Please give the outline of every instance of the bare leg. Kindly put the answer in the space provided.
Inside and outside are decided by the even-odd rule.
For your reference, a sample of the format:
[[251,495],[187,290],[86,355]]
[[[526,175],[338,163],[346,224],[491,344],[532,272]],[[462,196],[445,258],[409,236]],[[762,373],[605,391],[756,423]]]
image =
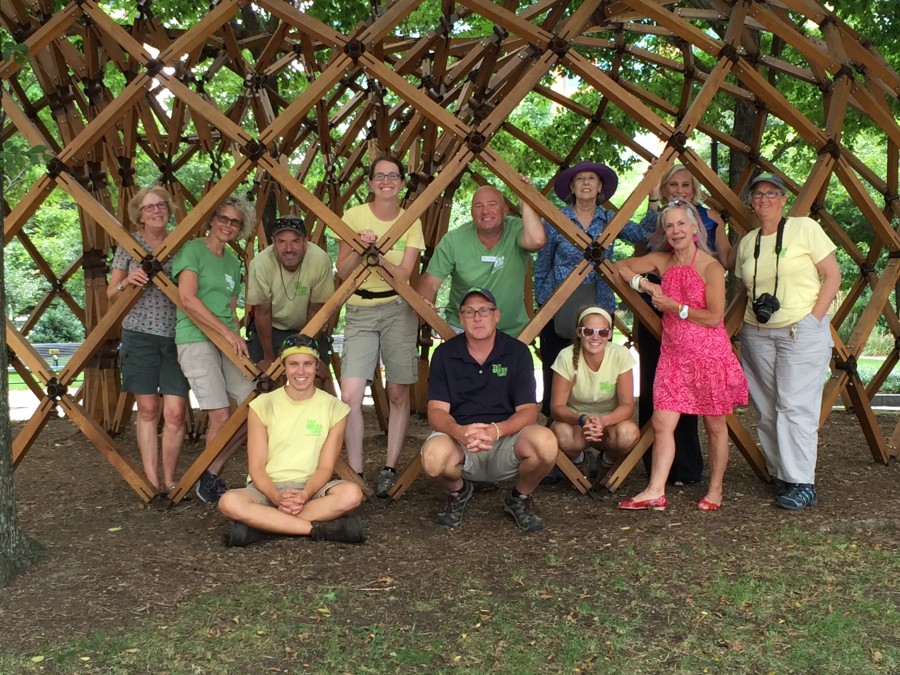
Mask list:
[[140,452],[145,476],[153,488],[157,491],[161,489],[158,477],[158,442],[159,398],[158,394],[139,394],[135,396],[138,408],[136,424],[136,441]]
[[175,476],[178,460],[183,446],[184,436],[184,423],[186,411],[186,399],[180,396],[166,395],[163,399],[163,408],[164,424],[162,436],[162,464],[164,480],[161,487],[166,488],[175,484]]
[[727,429],[726,416],[705,416],[704,420],[708,438],[708,448],[710,471],[710,481],[706,499],[713,504],[720,505],[723,500],[723,483],[728,460],[729,444]]
[[299,516],[292,516],[271,506],[258,504],[244,490],[230,490],[221,497],[218,504],[220,511],[229,519],[241,522],[260,530],[286,535],[306,536],[310,534],[313,520],[318,522],[333,520],[356,508],[363,500],[362,490],[354,483],[343,483],[332,488],[325,496],[312,500],[305,505]]
[[652,423],[655,437],[650,481],[645,490],[633,497],[635,501],[653,500],[665,494],[665,486],[675,455],[675,448],[674,431],[681,413],[658,410],[653,412]]
[[456,492],[462,489],[463,485],[461,474],[464,457],[464,452],[454,440],[448,436],[437,436],[426,442],[421,451],[423,467],[426,474],[431,478],[440,481],[448,492]]
[[550,427],[556,438],[559,451],[563,452],[569,459],[577,459],[581,452],[585,449],[587,445],[584,439],[582,427],[560,422],[554,422]]
[[600,447],[607,455],[608,460],[614,463],[624,458],[631,450],[637,442],[640,436],[640,430],[633,420],[625,420],[605,429],[605,434],[603,439],[600,444]]
[[340,385],[342,401],[351,407],[344,439],[347,452],[348,462],[351,468],[358,473],[363,473],[363,450],[364,424],[362,410],[362,406],[366,385],[366,380],[359,378],[343,378]]
[[553,431],[542,426],[536,425],[530,425],[521,431],[515,444],[514,451],[520,462],[519,467],[519,475],[515,490],[524,495],[531,494],[537,487],[540,482],[549,472],[555,463],[558,452],[558,445]]
[[[231,440],[229,440],[211,464],[208,470],[215,475],[220,475],[222,469],[227,461],[246,440],[246,424],[242,424]],[[231,408],[221,408],[207,411],[209,423],[206,438],[206,447],[209,447],[213,440],[231,417]]]
[[387,456],[385,465],[392,468],[396,466],[407,434],[410,421],[410,386],[388,382],[386,388],[389,401],[389,413],[387,443]]

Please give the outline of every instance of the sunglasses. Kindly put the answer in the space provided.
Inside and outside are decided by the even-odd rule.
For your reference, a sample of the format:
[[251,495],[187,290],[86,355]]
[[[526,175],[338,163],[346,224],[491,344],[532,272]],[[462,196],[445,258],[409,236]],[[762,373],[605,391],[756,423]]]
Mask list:
[[666,202],[666,208],[673,207],[683,207],[689,205],[694,205],[686,200],[680,199],[674,199]]
[[316,339],[303,335],[296,335],[290,336],[283,340],[281,347],[282,350],[293,347],[305,347],[319,351],[318,341]]
[[595,334],[600,337],[610,337],[612,330],[608,328],[599,329],[583,326],[577,328],[576,333],[580,337],[591,337]]

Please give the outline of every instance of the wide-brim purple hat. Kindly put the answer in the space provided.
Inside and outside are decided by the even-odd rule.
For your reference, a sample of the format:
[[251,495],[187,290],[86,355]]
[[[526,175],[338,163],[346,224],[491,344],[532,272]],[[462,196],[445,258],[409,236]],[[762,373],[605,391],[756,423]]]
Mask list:
[[580,172],[590,171],[598,175],[602,183],[600,203],[608,201],[616,191],[618,184],[618,176],[611,168],[604,164],[587,161],[583,161],[570,168],[563,170],[558,174],[554,184],[554,190],[559,198],[565,201],[571,196],[571,181]]

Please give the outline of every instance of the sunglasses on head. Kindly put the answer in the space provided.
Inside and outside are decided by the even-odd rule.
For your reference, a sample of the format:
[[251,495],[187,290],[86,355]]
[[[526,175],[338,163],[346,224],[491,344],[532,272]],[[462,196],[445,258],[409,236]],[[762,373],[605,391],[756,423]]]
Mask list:
[[666,202],[666,208],[673,207],[681,207],[686,206],[690,204],[687,200],[679,199],[674,199]]
[[610,337],[612,330],[609,328],[605,328],[597,329],[585,326],[581,326],[577,328],[576,332],[579,337],[590,337],[596,334],[600,337]]
[[318,351],[319,349],[317,340],[304,335],[293,335],[283,340],[281,348],[282,351],[288,348],[295,347],[306,347]]

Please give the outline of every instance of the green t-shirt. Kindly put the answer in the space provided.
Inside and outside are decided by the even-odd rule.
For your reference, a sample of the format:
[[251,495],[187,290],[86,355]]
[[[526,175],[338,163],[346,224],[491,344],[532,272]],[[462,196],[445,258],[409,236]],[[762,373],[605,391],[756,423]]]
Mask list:
[[445,311],[445,318],[452,326],[461,327],[458,316],[461,298],[470,288],[477,287],[489,289],[496,298],[501,315],[498,327],[501,331],[516,337],[528,322],[524,299],[524,290],[526,266],[530,253],[520,246],[523,224],[520,218],[507,216],[504,222],[503,234],[499,242],[491,249],[486,248],[478,237],[474,222],[469,222],[447,233],[438,243],[426,272],[443,280],[449,276],[451,281],[449,303]]
[[[173,275],[176,280],[182,271],[187,270],[197,273],[198,281],[197,297],[218,319],[235,330],[239,328],[231,305],[232,299],[239,295],[241,266],[237,257],[227,246],[222,257],[217,257],[207,248],[204,239],[196,239],[189,242],[176,254],[173,265]],[[175,337],[176,344],[182,344],[209,341],[201,329],[179,308],[177,314]]]
[[349,406],[330,394],[317,389],[312,397],[303,401],[297,401],[289,397],[282,387],[275,391],[259,396],[250,403],[250,407],[259,417],[267,431],[268,449],[266,472],[274,482],[306,482],[318,466],[320,453],[330,430],[349,414]]
[[[610,412],[618,406],[617,391],[616,387],[618,378],[621,374],[632,370],[636,361],[626,347],[613,343],[608,343],[604,350],[604,356],[599,369],[595,372],[587,366],[582,357],[579,361],[577,373],[566,407],[579,414],[598,415]],[[572,365],[574,346],[570,345],[561,351],[552,366],[552,370],[571,382],[574,376]]]
[[310,303],[321,304],[327,301],[334,293],[333,269],[331,260],[326,252],[314,244],[309,243],[301,265],[295,272],[286,272],[275,256],[273,246],[268,247],[255,256],[249,265],[246,300],[248,306],[272,303],[272,324],[274,329],[300,331],[308,322],[308,307]]

